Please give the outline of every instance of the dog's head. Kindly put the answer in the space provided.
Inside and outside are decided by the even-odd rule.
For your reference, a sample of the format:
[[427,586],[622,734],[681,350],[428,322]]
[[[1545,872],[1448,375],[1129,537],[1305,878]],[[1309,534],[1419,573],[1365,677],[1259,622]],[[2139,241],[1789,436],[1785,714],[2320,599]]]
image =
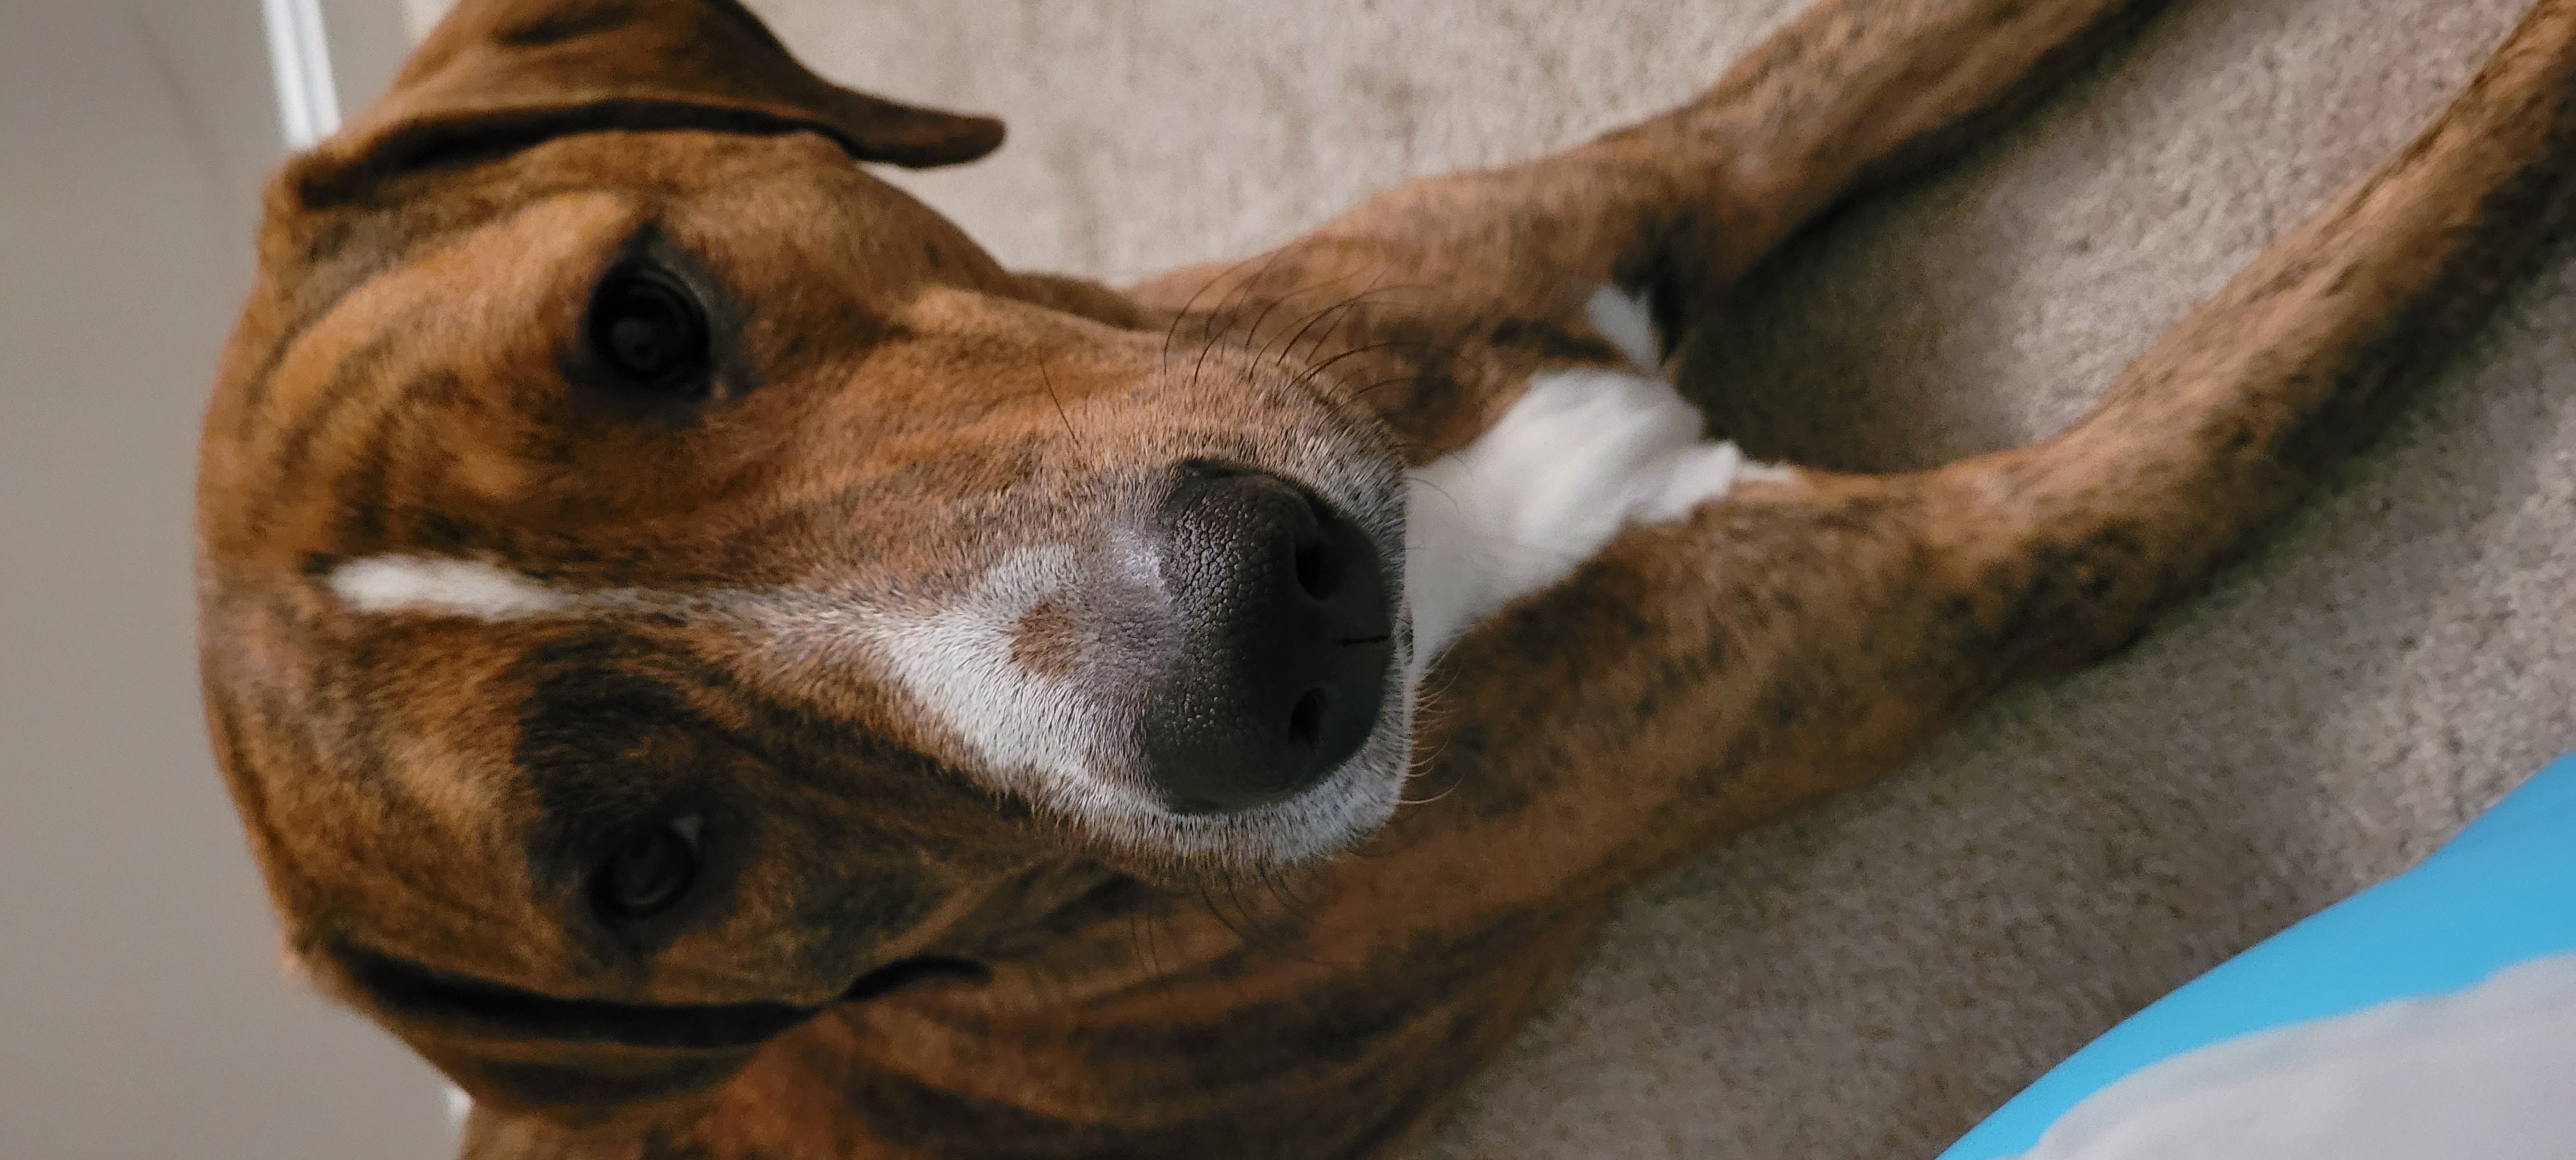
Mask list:
[[1351,845],[1391,812],[1410,744],[1399,471],[1384,432],[1321,376],[1246,349],[1178,343],[1099,300],[1083,316],[1050,307],[1069,291],[1006,273],[949,223],[857,165],[970,161],[999,143],[997,123],[892,104],[831,86],[802,69],[734,0],[466,0],[372,111],[271,183],[255,286],[206,421],[198,502],[202,652],[213,737],[298,960],[490,1100],[559,1110],[629,1104],[712,1084],[783,1027],[957,945],[1010,875],[1083,858],[1161,879],[1302,862]]

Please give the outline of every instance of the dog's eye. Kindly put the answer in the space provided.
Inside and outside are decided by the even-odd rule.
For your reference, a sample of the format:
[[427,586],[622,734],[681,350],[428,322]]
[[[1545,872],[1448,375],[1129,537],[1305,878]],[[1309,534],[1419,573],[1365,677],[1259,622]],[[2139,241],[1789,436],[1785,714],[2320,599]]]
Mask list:
[[594,296],[587,324],[587,340],[599,361],[617,377],[634,386],[658,392],[674,390],[694,382],[708,365],[708,330],[704,312],[688,290],[666,274],[645,266],[621,266],[605,276]]
[[669,908],[685,894],[696,876],[701,820],[690,816],[639,834],[609,856],[596,873],[594,895],[602,911],[612,918],[628,920],[642,919]]

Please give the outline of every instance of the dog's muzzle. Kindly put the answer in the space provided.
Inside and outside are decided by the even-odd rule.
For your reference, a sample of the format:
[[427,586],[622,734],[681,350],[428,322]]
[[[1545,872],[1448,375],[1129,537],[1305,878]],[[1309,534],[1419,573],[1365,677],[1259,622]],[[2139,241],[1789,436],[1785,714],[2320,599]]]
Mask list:
[[1294,796],[1351,758],[1376,726],[1390,678],[1392,612],[1385,562],[1369,538],[1350,518],[1302,487],[1269,474],[1227,465],[1198,463],[1185,466],[1156,512],[1148,533],[1181,646],[1159,673],[1137,719],[1137,739],[1149,781],[1177,813],[1208,813],[1251,808]]

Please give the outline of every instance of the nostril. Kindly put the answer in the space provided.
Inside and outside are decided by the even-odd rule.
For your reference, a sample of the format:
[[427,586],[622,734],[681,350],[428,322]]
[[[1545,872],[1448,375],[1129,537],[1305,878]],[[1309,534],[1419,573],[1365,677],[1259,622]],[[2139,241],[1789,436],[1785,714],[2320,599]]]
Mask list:
[[1152,519],[1154,565],[1173,631],[1156,648],[1151,684],[1137,687],[1135,734],[1143,774],[1173,810],[1196,814],[1246,810],[1289,799],[1346,765],[1374,733],[1390,681],[1390,598],[1378,546],[1355,521],[1305,489],[1279,477],[1223,465],[1183,464]]
[[1298,586],[1309,597],[1320,601],[1329,599],[1340,587],[1339,569],[1326,544],[1319,538],[1302,539],[1294,550],[1294,568]]
[[1288,723],[1289,737],[1292,743],[1301,748],[1313,748],[1321,738],[1324,718],[1329,699],[1326,692],[1320,688],[1306,692],[1292,708]]

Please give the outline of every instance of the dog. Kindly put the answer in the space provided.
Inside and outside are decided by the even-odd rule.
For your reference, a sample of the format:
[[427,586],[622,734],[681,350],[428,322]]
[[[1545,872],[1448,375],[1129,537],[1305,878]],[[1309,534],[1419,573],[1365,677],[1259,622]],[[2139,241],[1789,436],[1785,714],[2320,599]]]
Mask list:
[[1401,185],[1278,251],[1117,289],[1004,270],[951,225],[860,166],[960,164],[999,145],[999,124],[844,91],[810,74],[735,0],[465,0],[421,46],[386,97],[267,186],[256,283],[223,360],[200,451],[197,574],[209,734],[278,910],[289,966],[400,1036],[472,1096],[468,1157],[1371,1156],[1400,1151],[1531,1012],[1622,892],[1726,835],[1883,772],[1997,688],[2116,650],[2198,585],[2386,414],[2421,369],[2474,329],[2569,208],[2576,0],[2546,0],[2415,144],[2269,250],[2134,364],[2091,417],[2045,443],[1900,475],[1747,463],[1671,386],[1678,351],[1744,272],[1830,208],[1967,140],[2157,6],[2150,0],[1824,0],[1687,106],[1538,162]]

